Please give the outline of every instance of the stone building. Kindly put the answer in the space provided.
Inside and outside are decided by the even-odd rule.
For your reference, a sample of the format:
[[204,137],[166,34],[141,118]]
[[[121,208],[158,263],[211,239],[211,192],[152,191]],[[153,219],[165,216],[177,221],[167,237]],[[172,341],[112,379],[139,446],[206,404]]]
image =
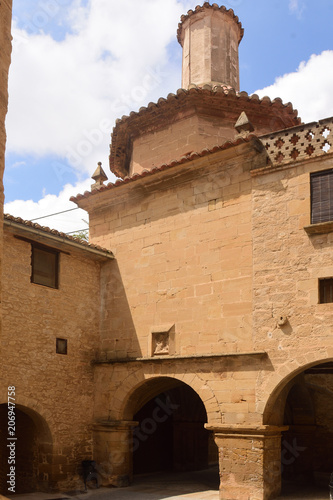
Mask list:
[[[99,164],[91,190],[71,199],[90,214],[90,245],[84,245],[58,234],[7,216],[6,221],[6,295],[2,363],[8,363],[2,378],[18,387],[17,401],[23,424],[34,429],[36,440],[26,446],[25,454],[34,453],[33,468],[29,473],[37,487],[64,487],[77,481],[77,467],[83,458],[94,458],[99,465],[103,484],[125,486],[135,473],[165,470],[193,470],[219,463],[221,500],[275,499],[281,491],[281,479],[327,485],[333,466],[333,320],[333,267],[330,257],[333,241],[333,118],[304,125],[291,105],[239,91],[238,47],[244,31],[234,11],[206,2],[181,18],[177,37],[183,48],[182,89],[117,121],[111,139],[110,168],[120,179],[111,184]],[[53,255],[58,263],[59,282],[34,283],[34,248]],[[33,302],[41,304],[39,314],[33,313]],[[60,352],[68,341],[67,358]]]

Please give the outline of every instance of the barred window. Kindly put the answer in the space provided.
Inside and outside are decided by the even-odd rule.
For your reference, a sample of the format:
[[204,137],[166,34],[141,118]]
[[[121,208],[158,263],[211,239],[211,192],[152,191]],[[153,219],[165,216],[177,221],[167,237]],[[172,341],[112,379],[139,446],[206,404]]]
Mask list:
[[311,223],[314,224],[325,222],[333,221],[333,169],[311,174]]

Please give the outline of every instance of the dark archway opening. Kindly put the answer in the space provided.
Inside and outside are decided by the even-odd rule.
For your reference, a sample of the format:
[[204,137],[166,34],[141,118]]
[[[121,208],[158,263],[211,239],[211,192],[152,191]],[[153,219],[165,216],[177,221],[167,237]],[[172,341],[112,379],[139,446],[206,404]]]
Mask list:
[[[9,496],[13,491],[9,490],[8,477],[11,465],[15,467],[15,490],[15,494],[30,493],[36,491],[47,491],[51,474],[51,464],[50,466],[52,446],[50,434],[47,426],[43,419],[36,412],[20,406],[15,408],[15,440],[8,440],[8,406],[5,404],[0,405],[0,493]],[[8,443],[15,443],[11,452]]]
[[309,495],[321,492],[327,494],[330,476],[333,471],[333,363],[327,363],[312,367],[306,370],[289,384],[285,404],[283,425],[289,425],[289,430],[283,433],[281,445],[281,467],[282,489],[283,494],[304,490]]
[[177,386],[159,393],[144,404],[134,415],[134,420],[140,422],[133,432],[133,474],[160,472],[178,472],[202,470],[218,462],[217,451],[212,434],[205,429],[204,425],[207,421],[207,414],[203,402],[194,390],[181,382]]

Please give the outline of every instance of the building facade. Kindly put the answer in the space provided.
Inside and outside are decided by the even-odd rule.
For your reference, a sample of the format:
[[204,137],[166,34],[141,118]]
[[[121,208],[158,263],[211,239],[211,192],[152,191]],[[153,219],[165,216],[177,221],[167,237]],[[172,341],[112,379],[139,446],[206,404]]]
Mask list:
[[[102,485],[127,486],[135,474],[167,470],[195,470],[219,463],[220,500],[269,500],[280,495],[282,481],[326,485],[333,468],[332,440],[333,374],[333,267],[330,257],[333,239],[333,118],[304,125],[291,105],[239,91],[238,48],[244,31],[234,11],[207,2],[182,17],[177,36],[183,48],[183,89],[117,121],[111,139],[110,168],[120,179],[105,185],[106,175],[99,164],[91,190],[71,200],[90,214],[90,248],[68,241],[51,241],[52,233],[10,218],[6,221],[8,257],[6,283],[14,276],[13,286],[7,285],[5,308],[6,360],[18,360],[8,372],[8,383],[22,388],[18,394],[19,409],[32,420],[25,424],[45,429],[44,445],[49,447],[45,464],[34,461],[36,471],[44,472],[44,485],[36,472],[30,471],[37,487],[46,488],[49,480],[55,489],[79,483],[77,468],[83,458],[97,460]],[[33,282],[33,249],[37,242],[59,253],[62,269],[58,288]],[[57,340],[68,340],[69,358],[56,351]],[[40,314],[30,312],[33,300],[43,305]],[[48,369],[48,377],[35,377]],[[18,256],[25,256],[18,270]],[[73,430],[76,439],[68,447]],[[75,420],[71,419],[75,397]],[[30,349],[38,344],[38,353]]]

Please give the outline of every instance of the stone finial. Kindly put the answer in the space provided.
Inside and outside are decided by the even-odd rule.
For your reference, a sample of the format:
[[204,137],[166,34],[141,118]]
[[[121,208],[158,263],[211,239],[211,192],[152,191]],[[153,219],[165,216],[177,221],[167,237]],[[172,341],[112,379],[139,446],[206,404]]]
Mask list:
[[239,137],[244,137],[254,131],[254,128],[252,124],[248,118],[245,112],[243,111],[239,117],[235,125],[235,129],[237,130]]
[[108,178],[105,173],[102,167],[102,163],[98,161],[98,165],[96,169],[91,178],[96,181],[95,182],[95,183],[91,185],[91,189],[96,189],[101,186],[102,186],[105,181],[109,179]]

